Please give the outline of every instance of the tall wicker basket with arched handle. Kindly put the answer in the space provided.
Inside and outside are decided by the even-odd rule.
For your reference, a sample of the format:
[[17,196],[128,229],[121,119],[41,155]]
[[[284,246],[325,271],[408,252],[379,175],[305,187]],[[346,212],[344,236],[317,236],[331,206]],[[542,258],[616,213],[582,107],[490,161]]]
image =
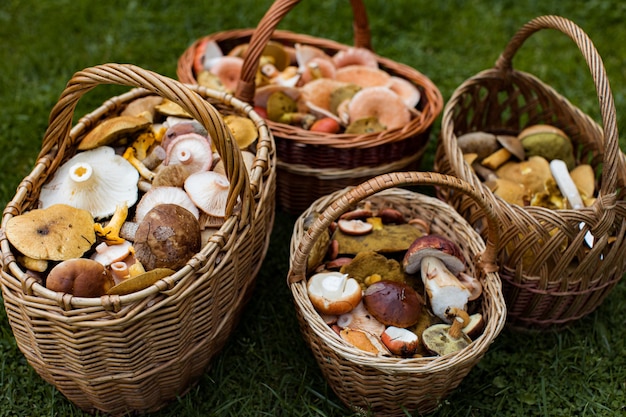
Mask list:
[[[572,141],[577,162],[590,164],[596,174],[596,201],[583,209],[552,209],[511,204],[499,198],[496,207],[501,229],[501,237],[498,257],[510,323],[518,327],[547,328],[562,327],[588,314],[598,307],[626,271],[626,242],[624,238],[626,229],[626,167],[624,155],[620,150],[613,96],[601,58],[587,34],[573,22],[558,16],[541,16],[525,24],[509,42],[492,69],[484,70],[462,83],[454,92],[444,110],[441,136],[436,155],[435,170],[456,176],[478,187],[482,186],[480,179],[464,160],[456,138],[466,133],[477,131],[516,134],[526,127],[535,124],[550,124],[563,130]],[[543,29],[553,29],[561,32],[573,40],[580,50],[589,68],[596,88],[602,120],[601,126],[548,85],[529,73],[514,69],[512,61],[517,51],[530,36]],[[442,196],[472,224],[479,225],[482,214],[473,202],[456,193],[443,190]],[[584,237],[589,231],[594,237],[593,248],[589,248]]]

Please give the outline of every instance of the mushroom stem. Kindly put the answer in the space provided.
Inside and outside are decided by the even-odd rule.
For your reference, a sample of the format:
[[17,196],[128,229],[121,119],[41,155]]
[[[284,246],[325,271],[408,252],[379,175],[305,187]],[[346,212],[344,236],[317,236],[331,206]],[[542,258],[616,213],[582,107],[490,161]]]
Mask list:
[[120,231],[128,215],[128,205],[125,203],[117,206],[115,211],[108,224],[104,227],[99,223],[95,223],[94,226],[96,234],[111,244],[121,244],[126,240],[120,236]]
[[464,310],[467,303],[470,297],[470,291],[461,283],[457,277],[450,272],[442,261],[434,256],[427,256],[423,258],[421,265],[421,274],[424,285],[429,298],[432,310],[435,315],[449,322],[450,318],[446,316],[446,311],[450,308],[457,308]]
[[85,162],[78,162],[72,166],[69,172],[70,179],[76,183],[84,183],[88,181],[92,177],[93,171],[93,167],[89,164]]
[[[583,202],[577,187],[572,178],[565,162],[559,159],[550,160],[550,170],[563,196],[566,197],[570,205],[574,209],[580,209],[584,207]],[[588,231],[585,235],[585,241],[590,248],[593,247],[594,241],[593,235]],[[580,226],[581,230],[585,225],[581,221]]]
[[469,314],[465,310],[455,307],[451,307],[446,310],[445,315],[452,318],[452,324],[450,327],[448,332],[451,337],[457,339],[461,336],[462,329],[469,324],[470,320]]
[[122,156],[139,172],[140,176],[151,182],[154,178],[155,174],[146,167],[140,160],[136,158],[135,153],[135,149],[132,147],[128,147]]
[[126,263],[122,261],[118,261],[111,264],[110,266],[111,272],[116,283],[116,284],[122,281],[127,278],[128,278],[129,274],[129,267]]
[[322,283],[322,294],[325,298],[330,299],[337,299],[341,297],[346,285],[348,278],[348,274],[343,274],[339,275],[331,275],[324,279]]
[[164,161],[166,157],[166,150],[160,145],[156,145],[151,151],[142,162],[145,167],[150,170],[154,169]]

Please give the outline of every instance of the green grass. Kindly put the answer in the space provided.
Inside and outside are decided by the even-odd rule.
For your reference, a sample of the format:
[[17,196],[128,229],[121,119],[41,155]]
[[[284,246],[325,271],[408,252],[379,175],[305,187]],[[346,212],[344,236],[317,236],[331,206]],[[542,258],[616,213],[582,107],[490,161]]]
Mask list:
[[[82,0],[3,0],[0,4],[0,200],[3,208],[13,195],[17,184],[32,168],[51,109],[69,78],[76,70],[106,62],[132,63],[174,78],[177,58],[197,37],[217,31],[254,26],[272,2],[243,0],[178,2],[151,0],[120,0],[101,2]],[[516,332],[506,328],[493,344],[485,358],[467,376],[456,391],[445,400],[435,416],[619,416],[626,414],[626,284],[622,281],[597,311],[561,332]],[[625,130],[626,26],[622,23],[626,6],[616,0],[478,1],[366,0],[375,50],[381,55],[412,66],[427,74],[438,86],[446,99],[463,80],[493,65],[509,38],[525,21],[543,14],[558,14],[574,20],[591,36],[605,63],[617,107],[618,127]],[[286,279],[289,243],[294,216],[278,212],[267,259],[258,278],[255,294],[225,349],[191,391],[154,416],[244,416],[248,415],[287,416],[338,416],[351,415],[325,382],[310,351],[300,336]],[[17,348],[3,309],[0,315],[0,416],[81,416],[85,415],[33,371]],[[598,119],[598,102],[591,79],[580,53],[568,38],[551,30],[534,35],[517,55],[514,65],[542,78],[586,112]],[[352,44],[351,14],[346,1],[304,1],[281,22],[281,28]],[[78,114],[87,112],[121,90],[103,87],[91,92],[79,103]],[[432,140],[422,169],[430,169],[435,144]],[[439,131],[438,121],[433,130],[433,138]]]

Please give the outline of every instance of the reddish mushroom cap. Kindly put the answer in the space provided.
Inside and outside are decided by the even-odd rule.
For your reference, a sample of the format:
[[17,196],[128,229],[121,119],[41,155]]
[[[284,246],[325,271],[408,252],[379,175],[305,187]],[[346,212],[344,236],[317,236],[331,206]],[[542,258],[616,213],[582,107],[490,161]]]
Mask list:
[[411,245],[405,254],[403,265],[407,273],[412,274],[419,271],[422,259],[427,256],[434,256],[441,260],[452,274],[456,275],[460,272],[465,270],[466,266],[461,250],[458,245],[444,236],[433,234],[418,237]]

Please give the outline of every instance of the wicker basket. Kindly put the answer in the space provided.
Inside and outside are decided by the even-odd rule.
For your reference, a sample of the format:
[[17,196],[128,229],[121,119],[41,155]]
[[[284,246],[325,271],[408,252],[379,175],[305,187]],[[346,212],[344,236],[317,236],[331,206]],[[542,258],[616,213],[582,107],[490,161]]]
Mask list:
[[[403,416],[413,412],[427,413],[435,409],[443,398],[455,389],[484,355],[505,324],[506,309],[496,265],[493,264],[498,235],[497,224],[493,216],[489,226],[490,238],[486,247],[477,232],[452,208],[438,199],[398,187],[409,185],[434,185],[452,188],[473,198],[487,213],[491,212],[491,202],[466,183],[455,178],[434,173],[403,172],[380,175],[346,191],[339,191],[317,200],[296,221],[291,243],[289,281],[302,333],[327,381],[342,401],[355,411],[365,411],[384,416]],[[444,235],[459,243],[469,266],[468,273],[480,278],[483,284],[482,311],[487,321],[483,334],[464,349],[454,354],[436,357],[408,358],[373,356],[345,343],[325,322],[311,304],[307,292],[307,257],[316,241],[341,214],[367,199],[374,209],[390,206],[430,222],[432,232]],[[318,215],[313,224],[305,231],[305,218]]]
[[[527,126],[539,123],[551,124],[563,130],[572,139],[578,163],[589,163],[597,174],[597,200],[589,207],[578,210],[569,209],[557,210],[511,204],[499,199],[496,209],[502,231],[498,256],[510,324],[516,327],[541,329],[562,327],[588,314],[598,307],[621,278],[626,270],[626,209],[625,194],[626,166],[619,145],[614,102],[602,61],[588,36],[573,22],[558,16],[541,16],[524,25],[510,41],[492,69],[485,70],[463,82],[454,92],[444,111],[441,136],[436,153],[435,170],[458,177],[477,187],[481,187],[480,180],[464,160],[456,138],[468,132],[479,131],[517,133]],[[527,37],[542,29],[555,29],[569,36],[581,51],[592,74],[600,104],[602,127],[550,87],[532,75],[512,68],[512,59]],[[453,192],[440,194],[473,225],[480,227],[482,213],[474,203]],[[590,251],[583,239],[588,230],[593,234],[595,241]]]
[[[186,392],[207,368],[211,360],[221,350],[237,323],[267,249],[274,218],[275,166],[274,142],[265,122],[245,103],[222,94],[194,87],[195,92],[176,81],[130,65],[108,64],[77,72],[70,81],[51,113],[41,152],[33,171],[21,182],[15,196],[4,210],[0,240],[2,255],[2,293],[8,318],[19,347],[37,373],[83,410],[114,415],[154,411]],[[225,163],[225,169],[231,184],[229,195],[229,213],[239,198],[241,205],[236,214],[228,214],[225,223],[183,268],[145,289],[128,295],[81,298],[47,290],[17,264],[13,250],[3,232],[8,220],[36,206],[40,188],[62,163],[75,154],[78,143],[85,134],[107,117],[117,115],[131,100],[148,95],[157,95],[175,101],[206,127]],[[254,167],[248,176],[240,151],[222,120],[218,107],[224,113],[238,114],[253,120],[258,129],[259,139]],[[75,107],[81,96],[100,84],[116,84],[135,87],[127,93],[110,99],[95,111],[85,116],[70,130]]]
[[[428,78],[416,70],[383,57],[377,57],[380,67],[389,73],[406,79],[417,85],[422,97],[417,107],[420,114],[404,127],[377,133],[359,135],[353,134],[335,134],[312,132],[295,126],[268,121],[276,142],[278,163],[277,186],[277,204],[286,211],[296,214],[302,213],[316,198],[351,185],[356,185],[373,176],[387,172],[417,169],[427,145],[431,127],[443,108],[443,99],[439,90]],[[177,73],[180,80],[186,83],[195,83],[196,79],[193,70],[193,61],[196,49],[201,42],[207,38],[216,41],[226,53],[239,44],[250,43],[235,96],[252,104],[255,91],[255,78],[260,57],[269,40],[276,41],[288,46],[298,43],[319,47],[331,55],[350,47],[333,41],[276,29],[282,18],[298,4],[300,0],[275,0],[255,29],[234,30],[213,34],[198,40],[189,47],[179,59]],[[361,0],[351,0],[353,12],[354,46],[372,49],[370,34],[365,6]]]

